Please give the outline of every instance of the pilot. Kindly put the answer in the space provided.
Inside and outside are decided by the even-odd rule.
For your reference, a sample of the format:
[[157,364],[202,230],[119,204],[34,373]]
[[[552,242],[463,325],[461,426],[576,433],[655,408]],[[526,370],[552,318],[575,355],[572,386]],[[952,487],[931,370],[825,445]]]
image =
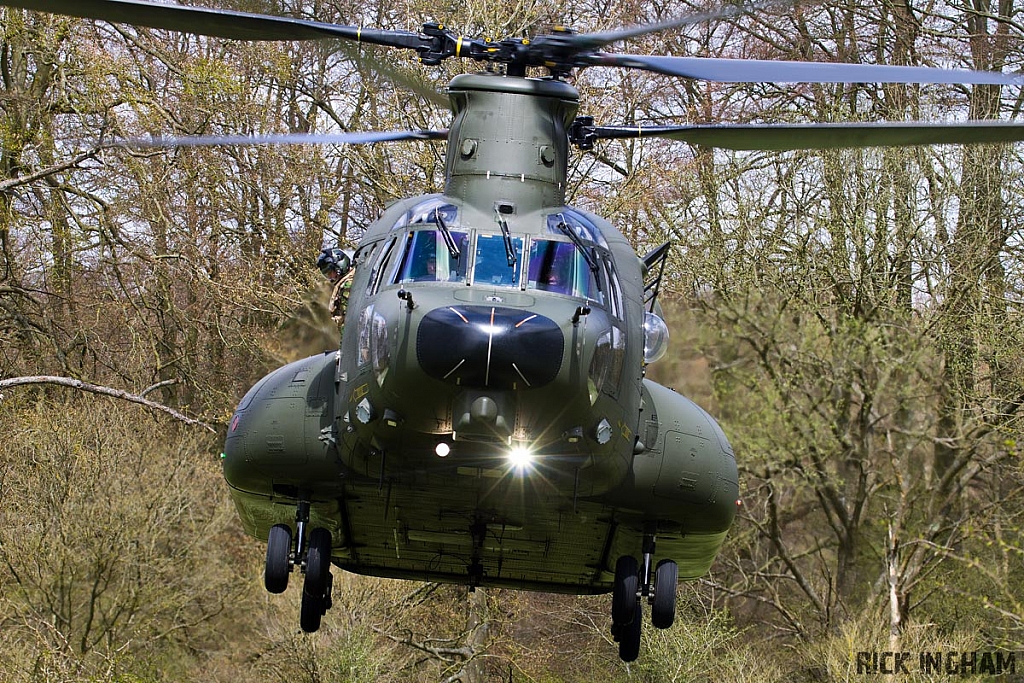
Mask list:
[[427,238],[421,238],[420,243],[422,245],[415,255],[415,260],[412,266],[412,281],[436,281],[436,246],[432,231],[431,233],[420,233],[430,236]]
[[340,324],[344,319],[350,292],[351,285],[354,274],[350,257],[342,250],[338,248],[326,248],[321,251],[317,261],[317,267],[333,286],[328,305],[328,309],[333,321]]
[[569,284],[569,279],[563,271],[559,268],[554,267],[542,273],[538,280],[537,285],[538,289],[564,294],[569,294],[571,288]]
[[537,284],[539,289],[558,292],[561,291],[559,273],[553,270],[550,270],[539,279]]

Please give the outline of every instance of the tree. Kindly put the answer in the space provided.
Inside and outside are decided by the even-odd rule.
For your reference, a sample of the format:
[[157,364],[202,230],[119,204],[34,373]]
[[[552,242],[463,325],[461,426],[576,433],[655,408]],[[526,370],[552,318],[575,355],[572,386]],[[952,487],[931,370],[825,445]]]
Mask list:
[[11,680],[70,680],[155,669],[188,673],[174,653],[216,648],[222,621],[239,614],[239,578],[224,547],[224,533],[232,526],[232,511],[216,493],[220,485],[209,440],[192,429],[155,443],[137,437],[162,426],[143,414],[113,409],[103,401],[75,396],[65,400],[6,400],[0,407],[0,421],[11,440],[0,451],[4,473],[0,494],[0,583],[3,587],[0,611],[4,644],[0,667]]

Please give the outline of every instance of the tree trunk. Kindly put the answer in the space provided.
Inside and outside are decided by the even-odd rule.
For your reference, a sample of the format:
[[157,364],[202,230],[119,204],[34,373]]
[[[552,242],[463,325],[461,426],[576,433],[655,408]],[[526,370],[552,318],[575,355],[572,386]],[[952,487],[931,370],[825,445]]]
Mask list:
[[467,646],[472,653],[472,657],[466,664],[460,674],[461,683],[485,683],[487,676],[485,664],[481,654],[485,649],[489,639],[489,615],[486,590],[481,588],[477,588],[468,592],[467,601]]

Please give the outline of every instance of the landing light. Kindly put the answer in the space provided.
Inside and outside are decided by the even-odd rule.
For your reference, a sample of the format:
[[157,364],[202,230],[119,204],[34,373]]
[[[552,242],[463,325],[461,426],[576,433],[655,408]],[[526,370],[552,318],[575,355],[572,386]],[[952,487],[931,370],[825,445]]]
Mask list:
[[534,457],[532,452],[528,447],[521,445],[517,445],[510,450],[507,457],[509,462],[516,471],[522,472],[530,468],[532,465]]
[[649,312],[645,314],[643,325],[644,341],[644,363],[652,363],[662,358],[667,351],[669,332],[667,325],[661,317],[655,313]]
[[435,454],[439,457],[443,458],[448,456],[451,451],[450,447],[447,443],[443,442],[439,442],[435,448]]

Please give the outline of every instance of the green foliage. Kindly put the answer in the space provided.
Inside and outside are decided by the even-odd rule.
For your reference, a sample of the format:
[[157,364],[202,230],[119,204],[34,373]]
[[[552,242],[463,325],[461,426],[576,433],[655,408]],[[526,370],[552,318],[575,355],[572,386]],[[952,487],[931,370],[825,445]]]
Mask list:
[[13,440],[0,451],[4,470],[0,520],[0,579],[5,637],[18,644],[0,654],[1,670],[22,672],[17,678],[62,680],[140,676],[163,680],[183,672],[174,661],[185,651],[213,647],[219,638],[214,621],[236,613],[237,576],[219,541],[234,524],[232,512],[218,492],[220,484],[210,441],[165,429],[163,440],[140,439],[140,435],[162,428],[147,416],[113,409],[104,402],[41,394],[35,405],[0,407],[0,423]]
[[730,649],[737,635],[725,612],[707,609],[700,609],[686,612],[671,630],[645,629],[642,647],[643,656],[629,667],[631,677],[638,681],[674,683],[684,681],[711,681],[734,674],[728,662],[719,662],[719,658]]

